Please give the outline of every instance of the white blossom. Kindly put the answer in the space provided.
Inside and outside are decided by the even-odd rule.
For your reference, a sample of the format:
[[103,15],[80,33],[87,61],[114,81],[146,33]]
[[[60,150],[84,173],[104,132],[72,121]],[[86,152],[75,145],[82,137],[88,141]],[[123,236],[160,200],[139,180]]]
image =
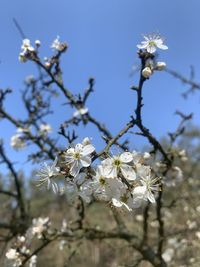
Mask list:
[[55,38],[51,45],[51,48],[56,51],[62,51],[63,47],[62,49],[62,44],[59,39],[60,39],[60,36],[57,36],[56,39]]
[[102,165],[104,170],[105,176],[108,178],[117,178],[120,172],[126,179],[131,180],[131,181],[136,179],[136,174],[133,168],[134,167],[129,164],[133,161],[133,157],[132,153],[128,152],[125,152],[120,155],[116,156],[111,157],[113,158],[108,158],[102,161]]
[[144,186],[136,186],[132,191],[133,203],[133,207],[136,208],[140,207],[142,204],[145,199],[146,201],[146,187]]
[[34,52],[35,50],[33,46],[32,47],[29,39],[24,39],[22,43],[21,50],[21,51],[19,55],[19,61],[22,62],[26,62],[27,60],[27,54],[30,52]]
[[50,124],[41,124],[39,127],[40,130],[39,130],[41,134],[44,134],[45,135],[51,132],[52,132],[52,128]]
[[165,45],[164,46],[164,41],[162,37],[161,36],[157,34],[152,34],[154,35],[144,35],[144,37],[145,41],[142,41],[141,44],[140,44],[136,46],[140,49],[146,49],[147,51],[148,52],[152,54],[155,52],[157,48],[165,50],[169,48]]
[[36,267],[37,265],[37,257],[38,256],[34,255],[30,258],[29,263],[29,267]]
[[11,137],[10,144],[10,146],[17,150],[18,150],[22,149],[26,147],[26,143],[22,137],[23,136],[19,133],[16,134]]
[[143,203],[141,202],[149,200],[151,203],[155,203],[155,197],[153,193],[153,192],[157,192],[159,189],[158,185],[157,183],[159,179],[157,178],[153,178],[149,175],[148,175],[143,178],[142,177],[140,181],[142,185],[137,186],[132,190],[133,202],[134,207],[138,207]]
[[26,54],[23,52],[20,53],[18,58],[21,63],[25,63],[27,61]]
[[172,259],[174,255],[174,249],[170,248],[167,248],[162,255],[162,257],[167,263],[171,262]]
[[19,253],[18,253],[16,249],[12,249],[12,248],[8,250],[6,254],[6,257],[11,260],[13,260],[17,258]]
[[143,157],[145,160],[150,159],[151,156],[149,152],[145,152],[143,156]]
[[179,183],[183,181],[183,173],[181,169],[177,166],[173,166],[167,173],[168,174],[164,177],[164,181],[167,186],[175,186],[177,182],[178,183]]
[[113,195],[112,198],[112,202],[113,206],[120,208],[126,207],[125,208],[129,211],[131,211],[133,206],[132,203],[133,205],[132,197],[130,191],[127,190],[127,186],[124,183],[117,179],[109,179],[112,181],[111,184],[111,191]]
[[100,165],[99,165],[96,170],[96,173],[94,177],[93,175],[93,181],[91,183],[93,190],[94,195],[97,199],[107,201],[105,200],[110,200],[110,198],[111,198],[109,193],[111,190],[109,189],[111,189],[109,181],[111,179],[107,179],[105,176],[103,167]]
[[58,159],[56,158],[52,165],[48,165],[47,163],[44,163],[40,170],[37,174],[40,178],[38,181],[39,183],[38,187],[39,186],[44,185],[42,184],[47,183],[47,188],[48,190],[52,187],[53,192],[56,193],[59,191],[58,184],[57,186],[56,182],[52,179],[56,177],[60,174],[60,168],[58,167],[56,167]]
[[159,178],[152,178],[150,174],[141,179],[142,186],[144,186],[146,190],[145,193],[146,200],[147,198],[151,203],[155,203],[155,197],[153,193],[154,192],[155,192],[159,191],[159,187],[157,182],[159,181]]
[[26,133],[30,132],[30,130],[27,126],[27,128],[18,127],[20,128],[17,128],[17,133],[23,134],[21,133]]
[[49,228],[51,223],[50,222],[50,221],[48,217],[44,218],[40,217],[38,218],[34,218],[32,222],[32,227],[31,229],[33,236],[37,236],[40,240],[42,238],[42,234],[46,232]]
[[29,39],[24,39],[21,47],[22,52],[33,52],[35,50],[34,47],[32,47]]
[[74,177],[78,175],[79,172],[82,167],[89,167],[91,164],[91,155],[95,150],[94,146],[91,144],[84,145],[82,144],[78,144],[74,146],[76,147],[72,147],[67,150],[64,155],[65,161],[66,164],[70,166],[70,175],[74,176]]
[[89,111],[87,107],[83,107],[83,108],[78,109],[73,113],[73,117],[79,117],[84,115],[88,113],[88,111]]
[[28,75],[25,79],[25,83],[28,85],[30,85],[34,83],[35,81],[35,77],[32,75]]
[[21,266],[22,262],[22,260],[19,253],[16,249],[11,248],[7,251],[6,255],[6,259],[7,258],[10,264],[12,264],[12,267],[17,267]]

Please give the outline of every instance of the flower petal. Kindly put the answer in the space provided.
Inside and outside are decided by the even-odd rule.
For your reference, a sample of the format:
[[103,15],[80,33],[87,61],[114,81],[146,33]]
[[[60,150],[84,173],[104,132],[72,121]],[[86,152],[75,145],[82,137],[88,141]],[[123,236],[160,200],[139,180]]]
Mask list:
[[121,207],[123,205],[122,202],[117,200],[118,199],[112,198],[112,202],[115,207]]
[[71,167],[70,170],[70,174],[75,177],[76,176],[77,176],[82,166],[81,165],[79,161],[74,161],[74,162]]
[[89,167],[91,164],[91,158],[88,156],[83,156],[85,157],[81,157],[80,160],[81,163],[83,167]]
[[154,46],[150,46],[150,44],[147,48],[147,52],[152,54],[156,51],[156,47]]
[[157,202],[155,200],[155,198],[153,194],[154,193],[148,192],[147,196],[148,200],[152,203],[153,203]]
[[142,49],[143,49],[147,48],[148,44],[146,43],[142,44],[137,45],[137,48]]
[[89,144],[85,146],[84,145],[82,151],[82,155],[85,156],[89,155],[95,151],[95,147],[93,145]]
[[121,171],[123,175],[127,180],[131,180],[131,181],[136,179],[136,174],[133,168],[130,166],[126,164],[122,164],[120,168]]
[[132,161],[133,160],[133,156],[132,153],[129,152],[125,152],[120,155],[120,160],[125,163],[128,163]]
[[167,50],[169,48],[165,45],[161,44],[157,44],[157,47],[164,50]]

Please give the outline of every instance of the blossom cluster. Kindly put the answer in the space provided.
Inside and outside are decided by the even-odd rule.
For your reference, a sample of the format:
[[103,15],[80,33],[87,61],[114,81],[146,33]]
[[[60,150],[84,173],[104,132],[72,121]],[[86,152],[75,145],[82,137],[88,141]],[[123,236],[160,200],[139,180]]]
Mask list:
[[18,236],[16,241],[10,249],[6,252],[6,256],[7,260],[6,262],[6,266],[10,267],[10,266],[14,267],[18,267],[22,266],[24,260],[28,257],[30,257],[29,262],[29,267],[36,267],[37,261],[37,257],[36,255],[32,255],[30,249],[30,238],[27,238],[27,236]]
[[[27,261],[29,267],[37,267],[37,257],[36,253],[37,249],[34,251],[34,239],[38,239],[42,241],[46,240],[52,237],[56,234],[61,235],[66,233],[71,234],[72,232],[68,226],[67,220],[63,219],[62,224],[60,228],[56,230],[51,228],[51,222],[49,217],[40,217],[36,218],[33,218],[32,223],[25,233],[24,235],[18,235],[12,245],[7,251],[5,255],[6,257],[6,267],[18,267],[22,266]],[[59,247],[61,251],[67,243],[65,239],[60,239]]]
[[[174,186],[176,182],[180,182],[183,178],[183,174],[181,170],[178,166],[174,166],[166,172],[167,167],[165,163],[154,161],[148,152],[142,153],[134,151],[131,152],[125,151],[112,156],[108,153],[99,159],[95,151],[95,147],[91,144],[91,140],[87,137],[80,143],[71,146],[60,154],[56,158],[52,164],[44,163],[36,175],[39,177],[37,186],[46,185],[48,189],[52,189],[54,193],[65,194],[69,201],[73,202],[80,197],[87,203],[94,201],[103,201],[111,204],[111,206],[118,208],[124,208],[130,211],[141,206],[145,201],[149,201],[155,203],[157,193],[160,189],[161,180],[169,186]],[[93,163],[98,159],[98,164]],[[181,150],[181,155],[184,154]]]
[[74,145],[69,148],[56,158],[53,164],[49,165],[45,163],[37,174],[39,176],[38,185],[46,184],[48,189],[52,188],[55,193],[66,193],[67,199],[74,201],[77,197],[81,197],[86,202],[90,202],[94,200],[105,201],[115,207],[120,208],[124,207],[130,211],[137,207],[141,206],[143,202],[148,200],[153,203],[155,202],[155,194],[159,189],[159,179],[152,172],[151,168],[147,163],[150,157],[149,153],[142,154],[135,151],[131,152],[126,151],[118,154],[118,155],[104,157],[98,165],[92,166],[93,161],[93,157],[95,154],[95,148],[91,143],[89,138],[85,138],[81,143]]
[[29,267],[36,267],[37,261],[37,257],[36,255],[32,255],[31,248],[31,244],[34,238],[40,239],[44,238],[46,234],[50,233],[50,229],[51,223],[48,217],[38,217],[40,218],[35,218],[32,220],[32,224],[30,227],[23,236],[18,236],[15,242],[12,246],[12,247],[8,249],[7,253],[6,251],[7,264],[6,266],[18,267],[22,265],[24,261],[28,256],[29,260]]
[[[11,137],[10,142],[10,146],[16,150],[20,150],[26,147],[27,146],[27,142],[26,142],[28,133],[29,134],[31,134],[31,130],[30,127],[26,127],[28,128],[17,128],[16,133]],[[43,123],[39,125],[39,129],[36,134],[39,136],[46,136],[50,133],[52,132],[52,126],[46,123]]]
[[164,44],[164,40],[160,35],[156,34],[151,34],[153,35],[144,35],[144,38],[145,40],[141,42],[142,43],[136,46],[141,50],[139,51],[144,51],[148,53],[149,53],[149,58],[150,59],[146,60],[144,68],[142,70],[142,76],[145,78],[149,78],[154,72],[155,71],[161,71],[165,69],[166,67],[166,63],[161,61],[155,62],[154,55],[155,51],[156,53],[157,48],[164,50],[168,49],[168,47]]

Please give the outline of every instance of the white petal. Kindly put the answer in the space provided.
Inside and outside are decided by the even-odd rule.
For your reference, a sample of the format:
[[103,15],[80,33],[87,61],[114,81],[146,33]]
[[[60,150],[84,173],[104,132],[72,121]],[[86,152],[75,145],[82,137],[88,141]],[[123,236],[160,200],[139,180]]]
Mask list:
[[88,113],[88,108],[81,108],[79,112],[80,112],[81,115],[83,115],[87,113]]
[[110,158],[106,158],[106,159],[102,161],[103,168],[105,165],[112,165],[113,160]]
[[89,137],[85,137],[82,142],[83,146],[87,146],[85,145],[91,144],[90,138]]
[[91,164],[91,158],[87,156],[83,156],[85,157],[81,157],[80,160],[81,163],[83,167],[89,167]]
[[120,168],[121,171],[123,175],[126,179],[131,180],[131,181],[136,179],[136,174],[133,168],[130,166],[126,164],[122,164]]
[[54,182],[52,182],[52,189],[55,194],[57,194],[59,190],[58,185]]
[[79,185],[80,185],[84,182],[86,175],[86,174],[82,172],[83,173],[79,173],[74,179],[74,183],[75,182]]
[[132,153],[129,152],[125,152],[120,155],[120,160],[125,163],[128,163],[132,161],[133,160],[133,156]]
[[117,176],[117,168],[111,165],[108,165],[104,166],[104,173],[107,178],[116,178]]
[[75,152],[81,152],[83,148],[83,145],[81,144],[76,144],[75,148]]
[[84,146],[82,150],[82,155],[85,156],[89,155],[95,151],[95,147],[93,145],[89,144],[85,146]]
[[167,50],[169,48],[165,45],[161,44],[157,44],[157,47],[164,50]]
[[148,38],[150,37],[143,35],[145,36],[143,36],[147,43],[148,42],[149,42],[151,38]]
[[147,52],[152,54],[156,51],[156,47],[154,46],[148,46],[147,48]]
[[144,198],[144,197],[146,193],[146,187],[144,186],[138,186],[134,188],[132,192],[133,197],[138,198]]
[[75,177],[76,176],[77,176],[82,166],[81,165],[79,162],[80,161],[74,161],[74,162],[71,167],[70,170],[70,174]]
[[156,202],[155,199],[154,195],[150,192],[148,192],[147,196],[148,200],[152,203],[155,203]]
[[56,157],[52,165],[53,170],[56,166],[58,162],[58,157]]
[[73,117],[78,117],[80,114],[79,110],[77,110],[73,113]]
[[74,154],[75,150],[74,148],[70,148],[64,153],[67,154]]
[[143,199],[139,197],[135,197],[134,199],[133,197],[133,203],[132,204],[134,208],[138,208],[142,205],[143,201]]
[[147,48],[148,44],[146,43],[144,44],[137,45],[137,48],[142,49],[143,49]]
[[75,160],[73,156],[71,155],[65,155],[65,162],[69,164],[73,163]]
[[112,202],[114,206],[119,207],[121,207],[123,205],[122,202],[121,202],[114,198],[112,198]]

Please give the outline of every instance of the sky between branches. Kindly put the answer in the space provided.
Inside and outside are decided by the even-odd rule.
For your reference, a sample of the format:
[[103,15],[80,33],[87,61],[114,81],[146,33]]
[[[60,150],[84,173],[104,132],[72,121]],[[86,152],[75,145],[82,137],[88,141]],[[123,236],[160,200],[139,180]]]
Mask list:
[[[61,41],[67,41],[69,49],[62,59],[65,84],[73,92],[82,92],[87,86],[88,77],[96,78],[95,92],[90,98],[88,106],[94,115],[108,126],[113,133],[117,133],[129,119],[134,107],[136,94],[128,88],[138,82],[138,75],[131,76],[133,65],[138,63],[136,45],[141,42],[143,33],[158,32],[166,38],[166,43],[170,49],[166,51],[161,51],[159,59],[164,60],[169,68],[176,70],[185,75],[189,75],[190,65],[194,66],[196,70],[196,81],[200,80],[199,68],[200,30],[199,32],[200,19],[199,14],[200,4],[198,0],[187,1],[177,0],[172,1],[148,0],[40,0],[32,1],[22,0],[16,1],[2,0],[0,7],[0,26],[1,30],[0,55],[0,88],[10,87],[14,89],[14,94],[8,98],[7,108],[19,117],[23,110],[19,98],[19,92],[23,87],[23,79],[28,75],[37,73],[36,68],[30,63],[22,64],[17,60],[22,40],[12,21],[13,17],[20,23],[26,35],[33,43],[38,38],[42,44],[40,51],[42,58],[51,54],[50,44],[56,36],[60,35]],[[144,84],[144,105],[143,114],[144,124],[149,127],[155,136],[159,138],[167,132],[172,131],[176,128],[178,119],[173,112],[178,109],[186,113],[195,112],[194,122],[199,123],[200,98],[197,92],[186,101],[180,95],[186,87],[166,73],[162,72],[154,75]],[[65,105],[60,109],[61,98],[56,105],[57,115],[47,120],[52,126],[56,134],[60,122],[64,121],[66,115],[71,115],[72,111],[67,110]],[[9,144],[10,138],[16,130],[7,123],[1,122],[1,136]],[[96,137],[96,132],[92,126],[87,129],[82,129],[80,138],[86,136],[93,137],[93,141],[99,149],[101,142]],[[139,148],[145,143],[141,137],[132,137],[132,148]],[[25,156],[18,152],[19,168],[24,167]],[[16,159],[16,153],[7,145],[8,152],[11,158]]]

